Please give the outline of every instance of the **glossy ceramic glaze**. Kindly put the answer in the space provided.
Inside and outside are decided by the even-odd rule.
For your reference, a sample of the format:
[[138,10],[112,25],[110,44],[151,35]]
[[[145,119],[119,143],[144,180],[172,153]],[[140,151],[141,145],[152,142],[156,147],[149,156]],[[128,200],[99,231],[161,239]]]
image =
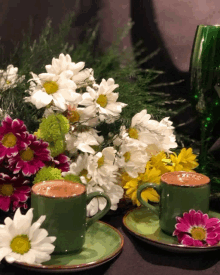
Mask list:
[[[43,195],[35,194],[32,188],[31,199],[31,207],[34,208],[33,213],[33,223],[42,215],[46,215],[46,219],[42,225],[48,232],[50,236],[56,236],[56,241],[54,242],[55,248],[54,253],[66,253],[80,251],[85,241],[85,235],[86,231],[94,222],[102,217],[109,211],[111,204],[110,199],[104,194],[100,192],[95,192],[88,195],[86,194],[86,190],[82,193],[75,196],[65,197],[50,197]],[[106,207],[91,218],[86,218],[86,205],[95,197],[104,197],[107,201]],[[52,182],[56,182],[55,180]]]
[[41,265],[34,265],[23,263],[17,263],[15,262],[12,264],[29,270],[30,271],[36,271],[57,273],[68,272],[75,272],[83,270],[88,269],[101,265],[117,256],[121,251],[124,243],[124,239],[120,232],[116,229],[109,225],[103,222],[99,221],[93,224],[88,230],[85,237],[85,242],[81,251],[82,252],[63,255],[52,255],[50,261],[46,262]]
[[[174,252],[188,253],[199,252],[205,252],[220,249],[220,244],[215,246],[205,247],[189,247],[178,244],[177,238],[164,233],[161,229],[159,224],[159,220],[158,216],[150,211],[143,207],[141,207],[130,211],[124,216],[123,221],[124,226],[128,229],[130,233],[147,243],[158,247],[162,249],[168,250]],[[220,218],[220,213],[209,211],[209,217],[215,217]]]

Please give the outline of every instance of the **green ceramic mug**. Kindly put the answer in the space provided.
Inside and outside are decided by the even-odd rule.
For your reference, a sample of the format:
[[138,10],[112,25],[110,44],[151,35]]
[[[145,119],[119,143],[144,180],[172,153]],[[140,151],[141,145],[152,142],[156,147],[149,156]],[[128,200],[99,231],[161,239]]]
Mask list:
[[[210,184],[210,179],[206,176],[198,173],[192,172],[178,171],[180,172],[172,172],[166,173],[161,176],[161,183],[160,185],[152,183],[145,183],[139,187],[137,193],[137,197],[141,204],[149,209],[158,215],[159,219],[160,227],[166,234],[172,235],[175,228],[176,220],[176,216],[182,216],[184,212],[187,212],[191,209],[200,210],[204,213],[208,213],[209,209]],[[153,188],[159,193],[160,197],[159,209],[152,205],[142,199],[141,194],[146,188]]]
[[[53,180],[49,181],[44,181],[33,185],[31,193],[31,207],[34,208],[33,213],[33,221],[35,221],[42,215],[47,215],[42,227],[48,230],[49,236],[56,236],[56,240],[54,243],[55,247],[54,254],[63,254],[71,252],[77,252],[81,250],[85,241],[86,230],[96,221],[104,216],[109,211],[111,204],[111,202],[108,196],[100,192],[95,192],[88,194],[86,192],[86,188],[83,184],[75,183],[65,180]],[[86,205],[95,197],[103,197],[106,199],[107,203],[105,208],[90,218],[86,218]]]

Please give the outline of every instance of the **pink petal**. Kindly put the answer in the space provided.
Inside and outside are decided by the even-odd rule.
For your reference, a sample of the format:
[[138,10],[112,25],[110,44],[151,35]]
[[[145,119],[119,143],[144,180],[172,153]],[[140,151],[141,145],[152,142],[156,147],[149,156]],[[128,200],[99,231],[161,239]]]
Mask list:
[[220,224],[220,220],[217,218],[210,218],[206,223],[206,228],[208,228],[218,224]]
[[218,244],[219,240],[217,239],[208,239],[206,240],[207,244],[209,244],[211,246]]
[[188,235],[186,233],[182,239],[181,244],[184,245],[189,246],[193,246],[193,238],[192,238]]
[[210,232],[212,233],[207,234],[207,239],[218,239],[218,233],[214,232]]
[[193,246],[195,246],[202,247],[207,245],[202,242],[203,241],[198,240],[194,240],[193,238]]
[[183,223],[177,223],[175,226],[176,229],[182,232],[190,232],[191,227],[190,227],[187,225]]
[[0,196],[0,209],[1,209],[6,212],[8,212],[10,207],[11,198],[9,197],[4,196]]
[[14,193],[12,197],[16,199],[15,200],[21,201],[22,202],[26,202],[28,198],[28,196],[27,195],[23,193],[17,193],[19,192],[15,193]]
[[21,186],[17,188],[16,186],[16,191],[18,191],[24,193],[29,193],[31,191],[31,187],[27,186],[23,185],[25,186]]

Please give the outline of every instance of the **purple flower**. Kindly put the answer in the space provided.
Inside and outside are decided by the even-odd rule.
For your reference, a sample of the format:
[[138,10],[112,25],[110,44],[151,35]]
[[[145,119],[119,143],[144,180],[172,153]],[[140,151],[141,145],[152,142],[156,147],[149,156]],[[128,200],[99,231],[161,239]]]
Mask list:
[[45,162],[50,161],[51,157],[50,152],[48,148],[48,143],[43,141],[44,140],[38,140],[35,136],[31,134],[27,134],[24,140],[24,141],[26,145],[24,149],[20,150],[18,154],[8,159],[9,164],[9,168],[13,171],[14,174],[19,173],[17,172],[22,171],[23,175],[26,176],[30,176],[36,174],[37,171],[41,168],[45,166]]
[[175,226],[175,231],[173,232],[173,236],[177,236],[179,243],[186,246],[212,246],[217,244],[220,240],[220,220],[217,218],[209,218],[207,214],[204,214],[200,211],[196,212],[196,211],[192,209],[187,213],[186,211],[183,215],[183,217],[176,217],[177,223]]
[[21,176],[16,177],[16,176],[11,177],[6,174],[2,173],[0,173],[0,209],[1,209],[6,212],[9,211],[10,206],[11,204],[14,212],[18,207],[24,207],[24,209],[27,205],[26,202],[28,198],[30,195],[31,188],[27,185],[30,181],[26,180]]
[[0,160],[2,160],[6,157],[16,156],[14,155],[18,154],[18,151],[25,147],[23,140],[27,131],[26,127],[22,121],[18,119],[16,119],[12,120],[10,116],[6,116],[4,120],[2,121],[0,129]]
[[54,167],[59,169],[63,172],[68,172],[70,167],[70,158],[63,154],[59,154],[58,156],[54,157],[53,161],[54,165]]

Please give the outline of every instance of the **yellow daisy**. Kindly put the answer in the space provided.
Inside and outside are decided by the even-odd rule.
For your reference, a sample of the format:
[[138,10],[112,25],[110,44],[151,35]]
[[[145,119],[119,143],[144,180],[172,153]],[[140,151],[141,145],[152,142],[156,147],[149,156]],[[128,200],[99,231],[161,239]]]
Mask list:
[[167,158],[166,152],[162,151],[160,153],[156,155],[151,157],[150,162],[151,165],[162,172],[160,173],[163,174],[170,171],[169,170],[167,167],[167,164],[168,166],[170,162],[171,164],[171,160]]
[[[140,174],[137,178],[132,179],[125,184],[124,189],[128,189],[126,191],[126,195],[132,200],[133,204],[140,206],[140,203],[137,198],[137,190],[139,186],[146,182],[156,183],[159,184],[160,182],[161,171],[157,169],[154,166],[152,169],[150,162],[148,162],[146,166],[146,168],[145,173]],[[149,201],[158,202],[160,198],[157,192],[152,188],[149,188],[142,192],[142,198],[146,201],[151,200]]]
[[196,155],[192,153],[192,148],[187,148],[189,149],[183,148],[179,154],[178,157],[175,153],[169,156],[171,160],[173,165],[168,167],[169,171],[189,171],[193,172],[193,168],[194,169],[199,165],[197,161],[196,160]]

